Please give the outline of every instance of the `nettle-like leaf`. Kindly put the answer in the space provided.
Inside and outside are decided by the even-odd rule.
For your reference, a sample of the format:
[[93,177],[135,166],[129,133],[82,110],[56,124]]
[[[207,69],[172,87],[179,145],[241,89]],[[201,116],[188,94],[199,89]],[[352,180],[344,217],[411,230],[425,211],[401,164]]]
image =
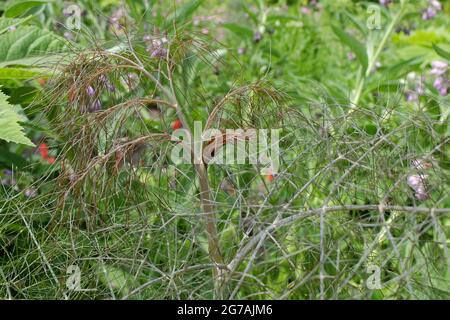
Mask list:
[[23,27],[11,32],[0,35],[0,67],[3,67],[11,65],[31,65],[39,63],[41,64],[47,62],[53,58],[52,54],[63,52],[66,47],[66,43],[63,38],[51,32],[34,27]]
[[9,104],[7,100],[7,96],[0,91],[0,139],[6,140],[8,142],[12,142],[16,143],[30,146],[34,146],[30,139],[26,137],[23,131],[23,128],[19,125],[20,117],[14,110],[12,105]]

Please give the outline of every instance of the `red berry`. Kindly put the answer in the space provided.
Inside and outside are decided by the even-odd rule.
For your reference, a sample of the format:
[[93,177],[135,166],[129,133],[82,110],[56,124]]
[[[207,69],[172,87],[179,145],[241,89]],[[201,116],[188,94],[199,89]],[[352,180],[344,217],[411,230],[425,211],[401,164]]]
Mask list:
[[43,78],[38,78],[37,81],[41,87],[44,87],[47,82],[47,79]]
[[172,122],[171,126],[173,130],[176,130],[182,128],[182,124],[180,120],[178,119],[176,120],[173,122]]
[[267,180],[270,182],[272,182],[274,180],[274,176],[271,174],[270,174],[266,176]]
[[45,143],[41,143],[39,146],[39,151],[42,158],[46,160],[48,157],[48,147]]

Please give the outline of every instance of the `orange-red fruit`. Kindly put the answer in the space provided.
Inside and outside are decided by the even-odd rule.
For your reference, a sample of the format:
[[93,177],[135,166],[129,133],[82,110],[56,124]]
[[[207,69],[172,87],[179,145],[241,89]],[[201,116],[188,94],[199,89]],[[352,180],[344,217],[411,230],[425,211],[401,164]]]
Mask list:
[[41,143],[39,146],[39,150],[40,154],[43,159],[47,159],[48,157],[48,147],[45,143]]
[[173,121],[171,125],[171,127],[174,131],[175,130],[182,128],[182,124],[180,120],[178,119],[174,121]]
[[41,156],[42,159],[46,161],[50,164],[51,164],[55,163],[56,159],[53,157],[49,157],[48,154],[49,150],[47,145],[45,143],[41,143],[39,146],[39,152]]
[[38,78],[37,81],[41,87],[44,87],[47,82],[47,79],[43,78]]
[[274,176],[271,174],[270,174],[266,176],[267,180],[270,182],[272,182],[274,180]]

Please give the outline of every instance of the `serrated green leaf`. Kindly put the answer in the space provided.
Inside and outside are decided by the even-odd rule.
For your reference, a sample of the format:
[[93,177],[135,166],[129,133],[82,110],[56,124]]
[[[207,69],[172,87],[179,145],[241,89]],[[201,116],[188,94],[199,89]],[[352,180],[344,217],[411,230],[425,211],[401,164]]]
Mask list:
[[51,54],[63,51],[66,46],[66,43],[64,39],[51,32],[34,27],[23,27],[13,32],[9,32],[0,36],[0,67],[4,67],[10,65],[31,65],[39,62],[43,63],[51,57]]
[[340,27],[333,25],[332,26],[333,32],[336,34],[342,43],[349,47],[356,56],[363,68],[363,71],[366,71],[368,66],[368,58],[366,50],[364,46],[356,39],[345,32]]
[[25,135],[22,127],[17,123],[21,120],[19,115],[14,111],[13,106],[10,105],[7,100],[7,96],[0,91],[0,138],[8,142],[12,142],[26,145],[31,146],[35,146]]

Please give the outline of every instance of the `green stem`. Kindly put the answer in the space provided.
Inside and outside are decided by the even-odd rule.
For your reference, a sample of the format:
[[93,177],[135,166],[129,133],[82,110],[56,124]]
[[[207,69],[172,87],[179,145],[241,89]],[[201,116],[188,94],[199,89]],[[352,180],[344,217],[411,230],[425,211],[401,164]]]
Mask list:
[[355,93],[351,101],[350,110],[348,114],[351,114],[355,109],[358,104],[362,94],[366,80],[369,77],[372,70],[381,53],[385,46],[387,41],[393,30],[395,26],[401,18],[403,14],[404,10],[403,2],[400,10],[395,16],[389,25],[382,39],[373,56],[370,60],[367,69],[364,71],[361,66],[358,73],[358,78]]

